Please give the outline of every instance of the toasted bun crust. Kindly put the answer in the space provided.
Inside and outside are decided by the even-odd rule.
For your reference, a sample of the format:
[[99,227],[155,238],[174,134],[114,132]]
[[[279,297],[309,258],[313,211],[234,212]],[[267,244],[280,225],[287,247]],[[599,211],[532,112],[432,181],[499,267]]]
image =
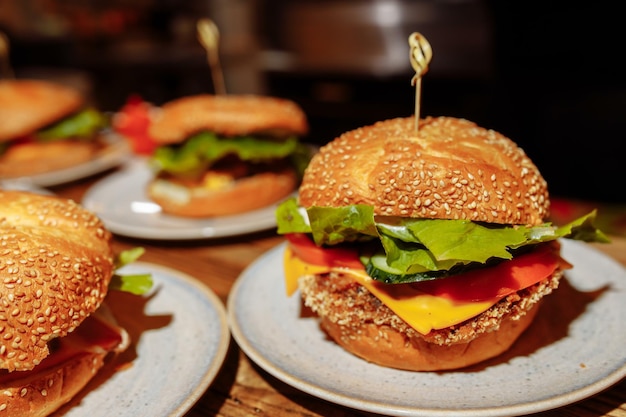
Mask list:
[[299,286],[304,303],[320,317],[322,327],[336,343],[348,351],[368,361],[389,367],[415,371],[435,371],[462,368],[494,357],[508,350],[533,320],[542,298],[558,286],[563,271],[558,270],[551,278],[506,297],[486,311],[467,321],[451,327],[432,331],[424,336],[412,328],[363,287],[355,283],[351,278],[336,274],[300,277]]
[[286,197],[296,189],[298,179],[293,169],[285,169],[281,171],[260,173],[233,181],[229,186],[216,190],[210,190],[200,186],[191,187],[162,178],[156,178],[148,184],[147,192],[149,197],[161,207],[164,213],[180,216],[201,218],[230,215],[246,212],[265,207],[277,202]]
[[78,330],[65,337],[58,339],[52,354],[38,366],[29,371],[18,371],[14,372],[0,371],[0,410],[9,415],[46,416],[71,400],[95,375],[108,360],[114,358],[109,353],[119,353],[128,348],[130,341],[126,332],[117,326],[115,319],[108,307],[104,303],[96,313],[88,317]]
[[62,337],[73,331],[85,318],[99,307],[105,297],[114,268],[114,259],[111,243],[111,235],[97,217],[70,200],[18,191],[0,191],[0,254],[0,316],[3,337],[0,343],[0,368],[11,371],[32,369],[49,355],[48,341],[56,337]]
[[419,134],[415,133],[414,118],[400,118],[383,121],[345,133],[322,148],[309,164],[300,187],[299,202],[303,207],[318,206],[337,207],[354,204],[373,205],[376,215],[447,219],[463,219],[503,224],[541,224],[549,213],[549,198],[546,182],[525,152],[509,139],[495,131],[482,128],[467,120],[445,117],[421,119]]
[[509,349],[522,333],[532,322],[539,307],[532,309],[525,315],[516,320],[508,319],[502,322],[498,331],[482,334],[469,342],[450,345],[438,345],[419,338],[414,338],[407,340],[406,336],[387,326],[382,326],[371,323],[364,324],[358,330],[342,326],[326,319],[322,320],[321,326],[335,341],[345,349],[366,360],[383,366],[414,371],[439,371],[463,368],[497,356]]
[[65,86],[45,81],[35,80],[0,80],[0,142],[8,141],[21,136],[27,135],[57,120],[78,110],[85,103],[79,92]]
[[82,390],[104,364],[105,358],[108,352],[100,351],[98,352],[84,352],[68,358],[64,362],[53,368],[48,369],[42,373],[31,373],[29,377],[16,380],[7,386],[0,386],[2,390],[0,397],[0,410],[14,416],[29,416],[44,417],[50,414],[69,401],[81,390]]
[[150,136],[159,144],[179,143],[192,134],[208,130],[224,136],[234,136],[252,134],[262,134],[280,138],[290,135],[304,135],[308,130],[308,126],[304,111],[295,103],[285,99],[264,96],[242,95],[197,95],[178,99],[165,104],[153,114],[149,132]]
[[89,161],[94,158],[101,145],[96,141],[85,141],[65,140],[52,142],[30,142],[17,144],[9,147],[4,153],[0,154],[0,178],[7,179],[40,174],[76,166]]

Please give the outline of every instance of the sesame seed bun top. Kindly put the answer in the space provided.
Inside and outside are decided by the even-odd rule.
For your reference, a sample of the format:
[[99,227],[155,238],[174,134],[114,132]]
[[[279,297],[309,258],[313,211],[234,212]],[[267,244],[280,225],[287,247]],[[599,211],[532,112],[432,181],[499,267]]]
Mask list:
[[290,135],[302,135],[308,132],[308,125],[304,112],[297,104],[289,100],[272,97],[248,95],[198,95],[185,97],[166,103],[153,114],[149,134],[157,142],[162,144],[179,143],[191,135],[203,131],[211,131],[224,136],[234,136],[252,134],[262,134],[280,138],[286,137]]
[[70,200],[18,191],[0,191],[0,311],[0,323],[2,338],[0,345],[0,369],[15,370],[30,370],[49,355],[48,341],[56,337],[62,337],[73,331],[82,321],[99,307],[106,296],[110,279],[114,270],[114,259],[111,244],[111,235],[96,216]]
[[482,128],[469,121],[450,117],[428,118],[421,120],[418,134],[415,133],[414,117],[387,120],[347,132],[325,146],[314,156],[305,173],[299,192],[299,202],[303,207],[318,206],[338,207],[355,204],[372,205],[376,215],[397,216],[416,218],[462,219],[503,224],[541,224],[549,213],[549,198],[546,182],[536,167],[521,148],[508,138],[495,131]]
[[78,91],[62,85],[40,80],[23,80],[0,80],[0,142],[5,142],[29,134],[50,124],[78,110],[84,103],[84,99]]

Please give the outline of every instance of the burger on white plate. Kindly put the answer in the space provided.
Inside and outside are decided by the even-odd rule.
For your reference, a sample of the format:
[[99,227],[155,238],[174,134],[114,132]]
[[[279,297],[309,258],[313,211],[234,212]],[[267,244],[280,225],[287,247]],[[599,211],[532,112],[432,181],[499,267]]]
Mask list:
[[359,357],[384,366],[415,371],[439,371],[467,367],[506,352],[540,312],[541,299],[556,289],[569,263],[560,257],[559,237],[606,242],[606,237],[592,225],[595,211],[567,225],[558,228],[546,222],[550,204],[546,181],[524,151],[507,137],[466,120],[448,117],[429,117],[421,120],[416,134],[414,118],[395,118],[347,132],[321,148],[305,171],[298,197],[287,201],[277,209],[278,232],[286,236],[285,267],[287,294],[293,294],[298,288],[305,305],[319,316],[323,330],[339,345]]
[[297,104],[289,100],[273,97],[249,95],[195,95],[181,98],[167,103],[151,112],[148,134],[157,146],[151,158],[155,171],[155,178],[147,185],[147,192],[150,198],[161,206],[163,212],[174,215],[201,218],[238,214],[269,206],[282,200],[297,189],[303,168],[310,158],[310,148],[299,140],[308,132],[307,120],[303,111]]
[[37,175],[76,166],[92,160],[105,145],[101,132],[109,124],[106,116],[95,108],[88,106],[84,97],[80,92],[64,85],[42,80],[25,79],[0,80],[0,179],[7,179]]
[[115,323],[113,315],[106,307],[105,301],[109,288],[122,289],[138,294],[145,292],[152,286],[150,275],[118,276],[115,271],[121,264],[133,261],[141,252],[141,248],[115,256],[111,246],[111,235],[96,216],[70,200],[22,191],[0,191],[0,413],[13,416],[46,416],[73,398],[96,374],[112,355],[127,348],[129,344],[128,334]]

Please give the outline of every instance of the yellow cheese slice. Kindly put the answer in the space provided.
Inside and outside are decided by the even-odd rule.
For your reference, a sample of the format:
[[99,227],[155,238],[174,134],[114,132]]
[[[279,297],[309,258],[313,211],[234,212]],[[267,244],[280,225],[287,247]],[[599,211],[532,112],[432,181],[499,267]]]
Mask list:
[[457,302],[447,298],[435,296],[421,292],[409,284],[402,284],[386,285],[373,280],[365,271],[339,267],[322,266],[309,264],[296,257],[288,246],[284,255],[285,282],[287,295],[292,295],[298,288],[297,280],[300,276],[336,272],[351,276],[358,283],[366,288],[383,303],[415,330],[422,334],[428,334],[431,330],[445,328],[460,323],[485,311],[498,302],[500,297],[478,302]]

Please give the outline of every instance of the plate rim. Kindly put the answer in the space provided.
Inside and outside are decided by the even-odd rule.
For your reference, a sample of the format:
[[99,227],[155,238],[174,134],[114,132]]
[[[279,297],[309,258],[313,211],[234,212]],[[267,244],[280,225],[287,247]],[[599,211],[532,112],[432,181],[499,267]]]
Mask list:
[[[411,406],[394,405],[360,399],[333,392],[329,389],[298,378],[271,361],[246,336],[237,318],[235,305],[241,289],[254,270],[259,268],[263,262],[270,262],[272,258],[280,256],[286,246],[286,242],[282,242],[262,255],[250,264],[240,275],[231,288],[227,301],[227,314],[231,335],[242,351],[253,361],[271,375],[285,383],[304,392],[330,402],[362,411],[387,414],[391,413],[398,416],[446,416],[455,415],[467,417],[472,416],[494,416],[527,414],[550,410],[569,405],[573,403],[590,397],[617,384],[626,377],[626,362],[601,379],[597,380],[578,389],[544,399],[517,404],[488,407],[462,408],[419,408]],[[582,242],[569,241],[565,244],[578,245],[582,248],[593,252],[608,262],[618,265],[622,270],[626,271],[623,265],[605,253]],[[366,367],[379,365],[363,362]]]

